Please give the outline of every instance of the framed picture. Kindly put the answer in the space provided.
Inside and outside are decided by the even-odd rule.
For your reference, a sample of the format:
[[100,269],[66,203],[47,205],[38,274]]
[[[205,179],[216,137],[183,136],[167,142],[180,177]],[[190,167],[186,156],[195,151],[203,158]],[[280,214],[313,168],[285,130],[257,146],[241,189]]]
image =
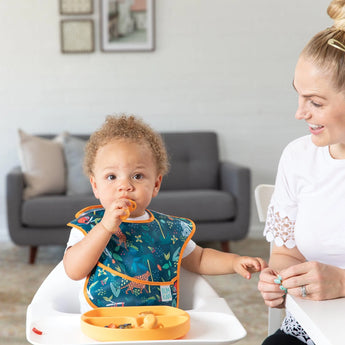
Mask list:
[[61,51],[64,53],[90,53],[94,51],[94,24],[92,20],[83,20],[61,20]]
[[101,49],[106,52],[131,51],[150,51],[154,50],[154,0],[100,0],[100,6],[101,44]]
[[92,14],[93,12],[93,0],[59,0],[60,8],[60,14],[63,15],[79,15]]

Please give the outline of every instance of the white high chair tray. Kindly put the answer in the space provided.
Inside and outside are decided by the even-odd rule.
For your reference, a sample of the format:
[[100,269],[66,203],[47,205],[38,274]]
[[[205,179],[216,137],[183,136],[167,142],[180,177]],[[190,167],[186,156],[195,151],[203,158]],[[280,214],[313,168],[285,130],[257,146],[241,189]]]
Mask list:
[[[235,316],[229,314],[213,312],[204,312],[188,311],[191,318],[191,326],[190,330],[185,337],[177,340],[148,341],[134,342],[130,341],[112,342],[98,342],[88,337],[81,332],[80,323],[80,314],[75,314],[63,315],[52,317],[47,317],[41,320],[33,321],[28,325],[28,331],[27,338],[30,343],[35,344],[120,344],[133,344],[137,343],[144,344],[170,344],[174,343],[181,344],[230,344],[237,341],[247,334]],[[41,336],[31,330],[35,327],[43,332]]]
[[[84,344],[153,344],[157,345],[164,344],[177,344],[181,345],[188,344],[231,344],[246,336],[246,331],[231,310],[224,299],[219,297],[203,277],[184,271],[181,275],[181,299],[180,308],[184,309],[190,314],[190,330],[183,338],[172,340],[99,342],[88,337],[81,330],[81,314],[73,312],[75,300],[78,300],[76,289],[77,284],[65,276],[61,278],[63,267],[61,262],[45,280],[37,292],[27,310],[26,331],[27,340],[32,344]],[[34,332],[32,328],[42,331],[41,335]],[[60,301],[62,294],[66,300]],[[65,294],[61,293],[61,289],[65,290]],[[66,294],[67,288],[70,293]]]

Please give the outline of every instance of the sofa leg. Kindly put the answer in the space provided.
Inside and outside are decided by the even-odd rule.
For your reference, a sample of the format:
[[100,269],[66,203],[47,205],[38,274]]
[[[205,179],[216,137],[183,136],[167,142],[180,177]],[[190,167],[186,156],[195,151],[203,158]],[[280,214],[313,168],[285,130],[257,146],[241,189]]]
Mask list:
[[37,246],[31,246],[30,249],[29,260],[29,264],[34,264],[36,259],[38,248]]
[[230,252],[230,242],[228,241],[221,241],[221,247],[223,252]]

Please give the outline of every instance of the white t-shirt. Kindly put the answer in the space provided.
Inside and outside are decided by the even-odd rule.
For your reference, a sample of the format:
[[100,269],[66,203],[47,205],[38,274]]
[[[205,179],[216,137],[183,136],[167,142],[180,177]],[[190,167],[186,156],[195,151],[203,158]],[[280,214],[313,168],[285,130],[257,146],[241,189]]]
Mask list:
[[[318,147],[312,143],[311,136],[309,135],[297,139],[290,143],[284,150],[279,163],[274,192],[269,206],[264,233],[268,241],[274,241],[276,245],[280,246],[284,245],[289,248],[297,247],[307,261],[314,261],[345,268],[345,160],[337,160],[332,158],[327,147]],[[281,328],[286,333],[292,335],[307,344],[314,344],[307,334],[288,311]]]
[[[85,298],[84,293],[84,287],[86,278],[85,278],[77,282],[80,284],[79,290],[79,296],[80,308],[82,314],[92,309],[92,308],[88,303]],[[81,241],[85,236],[83,232],[76,228],[72,227],[69,238],[66,249],[70,247]],[[196,247],[196,243],[190,239],[187,244],[184,250],[182,257],[183,258],[187,257]],[[133,221],[140,221],[149,219],[149,215],[146,211],[144,215],[136,218],[128,218],[128,220]]]
[[286,147],[281,157],[278,169],[275,187],[269,208],[264,233],[269,241],[274,240],[279,247],[284,244],[289,248],[296,246],[305,258],[309,261],[315,261],[340,267],[345,269],[345,160],[334,160],[330,155],[328,147],[317,147],[312,143],[310,134],[295,140]]

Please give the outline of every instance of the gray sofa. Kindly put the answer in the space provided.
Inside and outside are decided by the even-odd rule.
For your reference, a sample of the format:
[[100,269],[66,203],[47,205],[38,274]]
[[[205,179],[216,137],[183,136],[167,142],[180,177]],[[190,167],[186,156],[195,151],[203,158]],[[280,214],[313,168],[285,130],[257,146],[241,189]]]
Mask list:
[[[181,216],[190,218],[196,222],[197,229],[193,239],[198,243],[206,241],[221,241],[223,251],[229,251],[229,241],[244,239],[248,233],[250,213],[250,189],[251,175],[249,169],[231,162],[220,162],[219,157],[217,135],[212,132],[172,132],[162,134],[169,154],[171,169],[169,173],[163,180],[161,190],[158,196],[152,200],[149,208],[168,214]],[[66,223],[74,218],[74,214],[84,207],[99,203],[92,195],[45,195],[23,200],[24,179],[20,167],[15,167],[7,174],[7,210],[9,234],[13,242],[18,245],[30,246],[30,253],[29,262],[34,263],[38,246],[47,245],[65,245],[69,235],[69,230]],[[75,135],[79,138],[87,140],[88,135]],[[46,139],[54,136],[45,135]]]

